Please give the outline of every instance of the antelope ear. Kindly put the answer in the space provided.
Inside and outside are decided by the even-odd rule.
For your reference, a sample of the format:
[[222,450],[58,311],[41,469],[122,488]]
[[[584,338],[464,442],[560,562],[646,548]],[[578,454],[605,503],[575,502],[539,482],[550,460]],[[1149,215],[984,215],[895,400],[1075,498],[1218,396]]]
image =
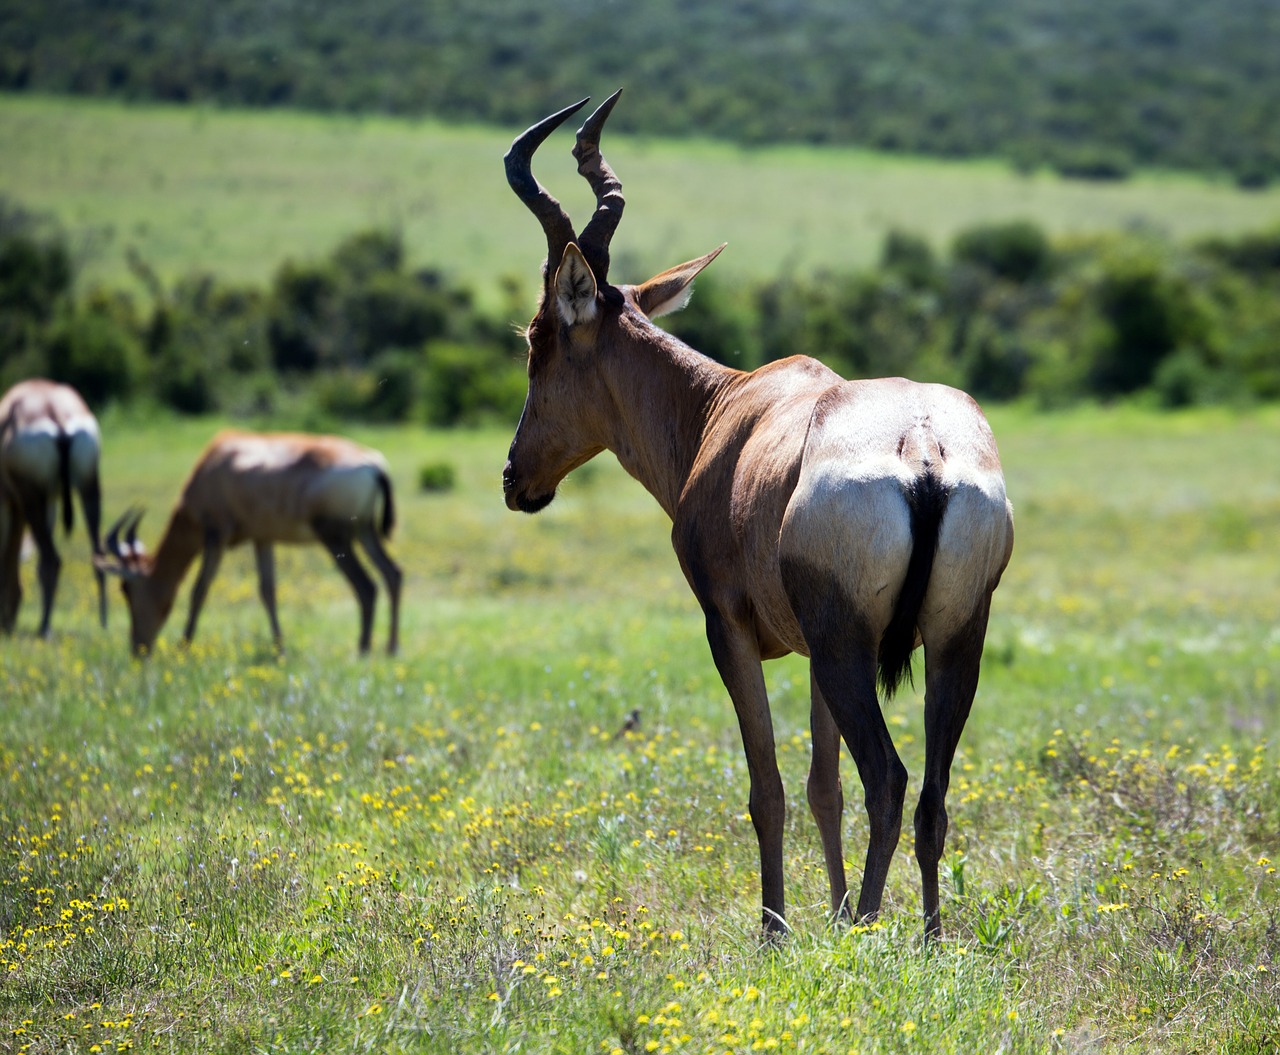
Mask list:
[[126,551],[125,560],[109,554],[100,554],[92,556],[92,564],[97,570],[124,580],[136,580],[145,576],[147,570],[140,560],[146,553],[139,542],[132,551]]
[[555,277],[555,290],[557,307],[562,320],[569,326],[589,322],[595,318],[597,311],[597,285],[594,274],[578,246],[571,241],[565,249]]
[[725,247],[726,242],[706,255],[671,268],[657,275],[634,289],[637,303],[646,316],[652,319],[685,308],[692,294],[692,282],[701,271],[718,256]]
[[95,555],[92,559],[93,566],[101,572],[122,578],[130,578],[130,570],[122,563],[117,560],[105,555]]

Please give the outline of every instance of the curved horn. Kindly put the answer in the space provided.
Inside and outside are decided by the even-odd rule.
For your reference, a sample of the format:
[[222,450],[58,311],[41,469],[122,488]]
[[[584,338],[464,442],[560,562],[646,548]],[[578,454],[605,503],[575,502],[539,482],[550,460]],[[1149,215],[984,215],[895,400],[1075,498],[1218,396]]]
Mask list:
[[[138,507],[130,507],[112,526],[107,534],[106,545],[107,551],[121,561],[127,561],[137,543],[136,530],[145,510]],[[119,537],[122,530],[125,530],[125,542],[122,548]]]
[[514,140],[504,158],[504,164],[509,185],[539,221],[547,237],[548,249],[548,269],[554,269],[558,264],[565,248],[574,238],[572,222],[560,203],[538,183],[531,170],[531,161],[533,153],[557,127],[589,101],[589,97],[545,118],[532,126]]
[[128,526],[125,541],[130,553],[136,555],[140,552],[140,545],[137,538],[137,529],[145,512],[143,508],[137,507],[131,521]]
[[107,535],[105,548],[107,552],[119,559],[123,560],[125,556],[120,546],[119,535],[122,528],[133,512],[132,507],[112,524]]
[[573,155],[578,162],[578,173],[587,179],[597,199],[597,209],[579,237],[579,244],[599,283],[606,284],[609,265],[609,243],[620,221],[625,203],[621,183],[599,150],[600,135],[604,124],[622,92],[621,87],[600,105],[578,130]]

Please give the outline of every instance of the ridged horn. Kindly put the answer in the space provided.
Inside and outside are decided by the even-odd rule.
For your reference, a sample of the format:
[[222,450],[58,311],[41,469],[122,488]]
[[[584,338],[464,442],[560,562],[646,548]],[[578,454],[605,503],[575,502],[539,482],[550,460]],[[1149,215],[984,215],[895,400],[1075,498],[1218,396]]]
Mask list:
[[554,130],[589,101],[588,97],[545,118],[530,127],[513,141],[504,158],[507,180],[512,189],[538,220],[547,238],[548,250],[548,270],[554,269],[558,265],[565,248],[575,237],[571,220],[559,202],[534,177],[531,170],[531,159],[537,149]]

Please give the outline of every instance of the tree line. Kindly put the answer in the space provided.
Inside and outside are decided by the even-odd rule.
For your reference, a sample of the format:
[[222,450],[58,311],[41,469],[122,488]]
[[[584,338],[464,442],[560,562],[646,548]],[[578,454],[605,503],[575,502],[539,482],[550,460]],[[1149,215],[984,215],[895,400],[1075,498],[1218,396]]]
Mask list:
[[[1181,246],[1132,232],[1053,242],[1032,222],[1016,221],[971,227],[941,253],[910,231],[888,234],[877,266],[860,272],[785,275],[768,281],[723,283],[709,270],[686,310],[663,321],[700,351],[745,370],[789,354],[812,354],[848,377],[899,375],[954,384],[987,401],[1030,399],[1047,408],[1089,399],[1144,398],[1168,407],[1214,402],[1241,403],[1280,399],[1280,230]],[[525,394],[524,346],[514,324],[525,322],[515,289],[506,308],[483,309],[470,291],[437,272],[410,269],[397,231],[376,229],[354,233],[321,259],[283,262],[265,287],[236,284],[199,272],[165,285],[141,259],[132,259],[136,290],[78,289],[67,235],[50,221],[0,200],[0,389],[28,376],[45,376],[72,384],[97,408],[112,402],[160,405],[185,414],[220,412],[321,428],[343,420],[414,421],[440,427],[516,420]]]
[[945,156],[1000,156],[1028,169],[1046,165],[1080,177],[1119,178],[1135,166],[1164,166],[1230,174],[1244,186],[1262,185],[1280,174],[1280,7],[1271,0],[1224,0],[1202,5],[1140,0],[746,0],[724,4],[657,0],[622,6],[583,0],[474,0],[466,5],[434,0],[367,0],[357,5],[297,0],[221,0],[216,4],[180,4],[149,0],[10,0],[0,8],[0,90],[84,93],[121,98],[407,114],[517,126],[526,115],[625,84],[631,96],[616,130],[658,135],[705,135],[745,143],[785,142],[834,143]]

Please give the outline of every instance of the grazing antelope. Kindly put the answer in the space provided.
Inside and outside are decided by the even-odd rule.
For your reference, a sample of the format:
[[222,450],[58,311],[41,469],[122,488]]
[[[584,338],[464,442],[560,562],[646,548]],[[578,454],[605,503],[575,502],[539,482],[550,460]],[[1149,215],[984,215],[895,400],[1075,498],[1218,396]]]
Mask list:
[[[70,387],[40,378],[17,383],[0,398],[0,632],[13,632],[22,595],[19,569],[24,526],[29,529],[38,552],[38,577],[43,597],[39,634],[47,637],[61,565],[54,538],[56,506],[61,501],[64,529],[69,534],[73,525],[72,490],[78,491],[94,554],[100,554],[101,494],[99,476],[100,433],[96,419],[78,393]],[[100,623],[105,627],[107,615],[105,584],[101,571],[96,569]]]
[[907,777],[878,706],[877,682],[887,697],[910,672],[911,653],[924,643],[926,764],[915,820],[915,850],[921,873],[926,934],[941,932],[937,873],[947,828],[945,805],[951,762],[975,694],[991,597],[1012,552],[1013,526],[994,437],[977,404],[960,390],[898,378],[846,381],[810,357],[789,357],[748,373],[719,365],[658,328],[651,319],[685,305],[693,279],[724,247],[633,286],[608,282],[609,244],[624,207],[620,183],[599,151],[599,136],[617,93],[580,128],[573,153],[596,198],[596,212],[578,237],[563,207],[533,178],[531,154],[586,99],[535,124],[514,141],[504,161],[510,186],[539,220],[548,242],[541,301],[528,329],[528,394],[502,476],[507,507],[531,513],[547,507],[566,474],[608,448],[671,516],[673,549],[703,610],[711,653],[736,709],[750,777],[749,810],[759,840],[764,930],[785,930],[782,864],[784,800],[761,661],[794,652],[810,657],[812,758],[806,793],[822,839],[834,918],[850,916],[841,847],[840,738],[848,745],[863,783],[870,837],[856,918],[876,917],[899,834]]
[[397,651],[402,572],[381,545],[394,526],[393,492],[386,463],[380,453],[339,437],[223,431],[209,443],[190,474],[154,554],[145,553],[135,537],[141,511],[127,512],[109,531],[106,557],[99,559],[101,569],[121,577],[131,617],[131,643],[136,654],[150,650],[170,612],[181,581],[198,554],[203,559],[192,591],[184,638],[189,643],[194,636],[198,617],[225,550],[247,541],[254,544],[260,596],[268,614],[276,648],[283,647],[276,607],[274,544],[322,542],[352,586],[360,606],[360,653],[369,651],[377,587],[356,556],[355,541],[360,542],[380,572],[390,595],[391,617],[388,653]]

